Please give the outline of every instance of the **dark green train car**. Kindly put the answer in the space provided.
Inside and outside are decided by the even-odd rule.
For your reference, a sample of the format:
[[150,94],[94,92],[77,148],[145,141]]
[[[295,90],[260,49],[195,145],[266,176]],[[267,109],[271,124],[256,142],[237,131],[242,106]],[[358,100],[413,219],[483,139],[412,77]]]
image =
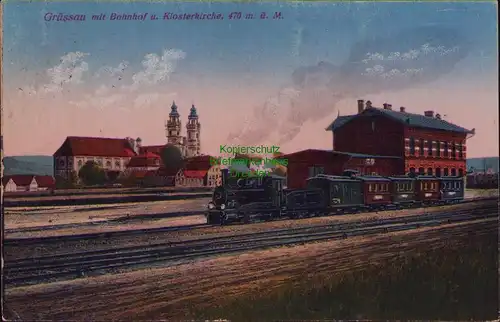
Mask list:
[[364,207],[364,199],[362,187],[363,187],[363,183],[359,180],[344,176],[322,175],[317,175],[317,176],[307,179],[307,189],[320,189],[324,191],[326,200],[325,201],[327,207],[331,209],[360,208]]
[[463,177],[439,177],[440,185],[440,198],[441,202],[446,203],[454,203],[459,202],[464,199],[464,182]]
[[409,206],[413,205],[416,201],[415,186],[416,179],[411,177],[405,176],[394,176],[389,178],[391,181],[390,189],[392,198],[392,203],[397,206]]

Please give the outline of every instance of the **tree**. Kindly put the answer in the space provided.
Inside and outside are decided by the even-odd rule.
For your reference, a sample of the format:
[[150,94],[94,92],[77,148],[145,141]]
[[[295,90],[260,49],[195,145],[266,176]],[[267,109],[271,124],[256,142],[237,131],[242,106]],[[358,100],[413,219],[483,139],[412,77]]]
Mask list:
[[169,172],[171,171],[177,173],[184,165],[184,160],[181,152],[179,148],[171,144],[167,144],[160,152],[160,156],[164,166]]
[[69,172],[68,177],[66,178],[62,176],[58,175],[55,176],[55,185],[56,189],[71,189],[76,187],[78,183],[78,177],[76,173],[76,171],[72,170],[74,171]]
[[104,184],[106,180],[106,173],[98,164],[93,161],[88,161],[83,165],[78,174],[78,176],[82,181],[86,185],[95,185]]

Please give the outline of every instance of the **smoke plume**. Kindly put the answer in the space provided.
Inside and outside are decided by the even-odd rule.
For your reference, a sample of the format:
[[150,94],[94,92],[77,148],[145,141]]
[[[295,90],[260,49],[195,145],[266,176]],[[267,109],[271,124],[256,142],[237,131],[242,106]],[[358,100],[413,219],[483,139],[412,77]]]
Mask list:
[[339,67],[328,62],[321,62],[313,66],[306,66],[296,69],[291,76],[291,85],[280,90],[277,95],[268,99],[264,104],[255,108],[246,118],[239,132],[229,134],[228,141],[237,144],[253,145],[265,143],[271,139],[273,144],[283,144],[290,141],[298,135],[304,122],[320,120],[334,113],[336,104],[343,99],[355,99],[385,91],[396,91],[433,81],[450,72],[460,60],[466,57],[470,49],[470,45],[456,30],[435,26],[429,26],[402,31],[396,34],[364,40],[352,46],[348,60]]

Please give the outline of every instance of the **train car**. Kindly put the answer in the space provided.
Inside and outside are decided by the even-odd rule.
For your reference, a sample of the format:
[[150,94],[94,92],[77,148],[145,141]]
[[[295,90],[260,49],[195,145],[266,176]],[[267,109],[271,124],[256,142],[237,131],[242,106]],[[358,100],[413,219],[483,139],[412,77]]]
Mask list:
[[324,191],[325,205],[325,212],[329,213],[334,212],[342,212],[346,210],[356,210],[364,207],[364,202],[362,186],[363,187],[362,181],[352,176],[344,176],[322,175],[321,174],[314,177],[307,179],[307,185],[308,189],[319,189]]
[[438,177],[432,176],[420,175],[416,177],[415,194],[416,192],[416,201],[424,205],[430,205],[440,203],[440,194],[439,190],[440,186],[440,181]]
[[459,202],[464,199],[464,182],[463,177],[439,177],[440,185],[440,198],[441,202],[448,204],[449,203],[455,203]]
[[327,198],[325,196],[325,191],[321,189],[301,189],[297,190],[286,190],[284,194],[285,196],[285,200],[284,215],[290,218],[299,218],[319,216],[325,214]]
[[362,176],[356,176],[356,179],[361,181],[363,184],[362,190],[363,188],[364,202],[365,208],[372,209],[383,209],[389,207],[392,203],[392,197],[390,189],[391,180],[385,177],[373,175],[374,176],[364,175]]
[[407,207],[411,207],[415,204],[416,198],[415,189],[415,185],[416,179],[408,176],[392,176],[387,178],[391,180],[390,188],[391,198],[391,203],[397,207],[401,207],[405,208]]

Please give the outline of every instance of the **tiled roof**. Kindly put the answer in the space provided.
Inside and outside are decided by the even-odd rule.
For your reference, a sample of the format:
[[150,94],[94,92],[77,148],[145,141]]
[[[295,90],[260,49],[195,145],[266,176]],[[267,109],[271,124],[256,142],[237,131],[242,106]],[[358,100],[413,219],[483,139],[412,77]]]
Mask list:
[[2,178],[2,182],[5,186],[7,184],[10,179],[12,179],[15,184],[19,186],[28,186],[32,182],[34,175],[11,175],[9,176],[5,176]]
[[55,181],[54,177],[46,175],[41,176],[37,175],[36,174],[35,179],[39,187],[44,187],[50,188],[55,186]]
[[418,127],[432,129],[449,131],[461,133],[473,133],[472,131],[438,118],[432,117],[428,117],[424,115],[404,112],[372,107],[364,110],[361,114],[342,116],[337,117],[326,129],[328,131],[332,131],[336,130],[351,120],[360,115],[371,115],[378,114],[387,116],[410,127]]
[[144,154],[148,152],[154,153],[158,155],[162,154],[161,153],[161,150],[166,146],[164,145],[155,145],[151,146],[143,146],[139,148],[139,150],[140,154]]
[[66,139],[59,149],[54,154],[54,156],[85,156],[108,157],[131,157],[136,155],[128,143],[127,139],[91,137],[75,137],[71,136],[66,138]]
[[186,178],[204,178],[206,175],[208,171],[198,170],[184,170],[183,173]]
[[210,163],[210,158],[213,158],[212,157],[208,155],[204,155],[202,156],[198,156],[186,159],[184,169],[187,170],[191,170],[196,171],[194,170],[208,171],[212,166]]
[[137,167],[153,167],[158,166],[158,168],[161,164],[161,159],[157,154],[150,152],[146,152],[145,154],[137,156],[132,157],[128,163],[127,166],[128,168]]

